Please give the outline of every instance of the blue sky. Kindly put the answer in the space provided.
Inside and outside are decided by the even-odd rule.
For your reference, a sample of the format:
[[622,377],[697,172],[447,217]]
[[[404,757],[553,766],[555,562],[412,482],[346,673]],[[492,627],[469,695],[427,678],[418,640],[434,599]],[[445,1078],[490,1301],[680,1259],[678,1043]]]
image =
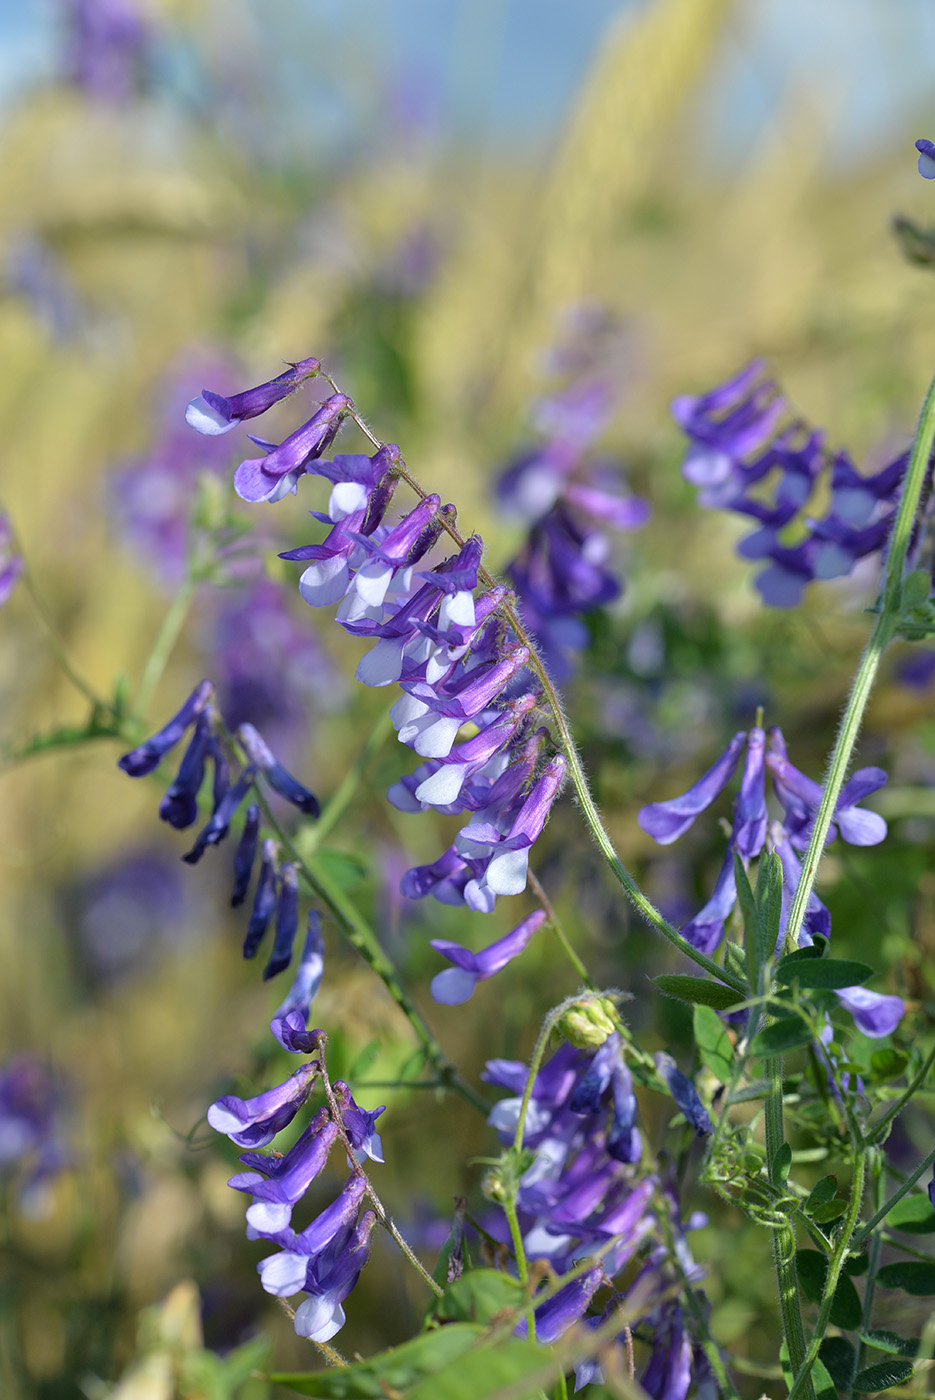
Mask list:
[[[276,68],[282,97],[308,126],[340,133],[361,109],[363,90],[376,79],[403,81],[434,95],[442,136],[469,138],[489,147],[503,141],[529,146],[548,140],[556,131],[608,23],[646,0],[338,0],[244,0]],[[710,87],[705,116],[713,154],[729,157],[743,154],[791,92],[817,92],[829,116],[835,158],[854,163],[906,134],[914,116],[923,126],[916,134],[935,135],[935,2],[931,0],[737,0]],[[56,0],[0,0],[0,107],[55,68]],[[217,0],[220,16],[232,0]]]

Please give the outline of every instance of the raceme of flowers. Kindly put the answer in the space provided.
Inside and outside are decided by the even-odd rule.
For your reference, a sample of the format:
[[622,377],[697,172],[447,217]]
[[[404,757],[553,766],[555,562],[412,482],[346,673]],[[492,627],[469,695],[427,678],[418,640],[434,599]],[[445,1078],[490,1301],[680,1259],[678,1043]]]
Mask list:
[[[757,360],[724,384],[703,395],[677,397],[671,412],[691,443],[682,467],[683,477],[699,488],[698,501],[707,508],[732,510],[757,522],[757,527],[739,542],[738,551],[744,558],[769,561],[754,581],[766,604],[786,608],[796,606],[809,582],[848,576],[860,561],[883,550],[893,523],[897,497],[908,461],[908,453],[901,454],[872,475],[859,472],[845,451],[828,454],[822,433],[791,419],[790,409],[774,381],[764,376],[762,362]],[[806,513],[819,485],[830,491],[830,504],[821,519]]]
[[[236,907],[245,901],[259,853],[259,871],[243,947],[244,957],[254,958],[270,924],[274,923],[273,944],[263,978],[268,979],[289,966],[299,921],[298,877],[293,863],[279,863],[277,842],[270,837],[260,842],[260,806],[250,799],[261,776],[271,790],[308,816],[318,816],[318,800],[279,763],[257,730],[251,724],[241,724],[233,742],[226,737],[214,704],[214,688],[208,680],[202,681],[164,727],[118,761],[121,769],[133,778],[150,774],[191,729],[192,733],[175,777],[160,802],[159,817],[179,831],[195,825],[199,816],[199,799],[210,764],[212,770],[210,815],[184,859],[188,864],[198,863],[208,848],[224,840],[239,809],[246,807],[242,829],[234,857],[234,878],[231,902]],[[231,758],[241,762],[240,774],[232,781]]]
[[[375,1162],[383,1162],[381,1141],[374,1124],[384,1108],[368,1111],[357,1106],[346,1084],[338,1081],[332,1086],[336,1117],[328,1103],[319,1109],[287,1152],[262,1152],[295,1118],[310,1097],[322,1068],[320,1060],[311,1058],[282,1083],[246,1101],[230,1094],[221,1097],[207,1110],[208,1123],[244,1150],[239,1159],[245,1169],[232,1177],[228,1185],[252,1198],[246,1212],[247,1238],[269,1242],[276,1250],[257,1265],[264,1291],[278,1298],[306,1294],[294,1312],[296,1334],[321,1343],[330,1340],[345,1323],[344,1304],[369,1257],[370,1237],[377,1218],[373,1210],[359,1211],[368,1185],[358,1163],[362,1155]],[[328,1160],[330,1150],[342,1137],[354,1158],[348,1157],[351,1174],[334,1200],[299,1231],[294,1227],[293,1213]],[[277,1038],[294,1053],[315,1054],[319,1048],[320,1031],[304,1029],[310,1000],[304,989],[292,1009],[284,1012],[290,1032]]]
[[[746,865],[767,850],[779,855],[783,874],[780,946],[801,872],[801,854],[806,850],[823,788],[790,763],[783,734],[777,726],[767,732],[757,725],[747,732],[737,732],[713,766],[686,792],[674,798],[644,806],[637,817],[642,828],[662,846],[678,840],[727,787],[744,753],[744,765],[725,859],[710,900],[681,930],[683,936],[702,952],[711,953],[719,946],[737,898],[734,857],[737,853]],[[842,789],[835,811],[829,841],[837,836],[858,847],[878,844],[886,837],[886,822],[879,814],[862,809],[858,804],[887,782],[883,770],[873,767],[858,770]],[[873,993],[861,987],[849,987],[836,993],[842,1005],[852,1013],[860,1029],[870,1037],[890,1034],[905,1011],[901,998]],[[798,944],[811,944],[815,935],[829,937],[831,928],[830,912],[814,891],[810,896]],[[766,780],[768,773],[782,816],[771,820],[767,804]]]
[[[410,870],[402,880],[403,893],[490,912],[498,895],[519,894],[526,886],[529,849],[541,831],[563,780],[566,765],[547,728],[536,723],[544,702],[541,685],[529,663],[530,654],[501,615],[508,594],[503,585],[488,586],[476,597],[483,544],[475,535],[435,566],[417,569],[455,519],[455,510],[430,494],[394,524],[384,521],[403,469],[398,447],[382,446],[372,455],[323,456],[353,406],[346,396],[336,392],[321,404],[311,418],[277,446],[255,438],[267,455],[242,461],[234,476],[235,489],[244,500],[276,502],[295,490],[302,475],[315,474],[332,483],[327,512],[311,514],[330,528],[324,542],[285,552],[281,557],[306,564],[298,589],[311,606],[337,606],[337,620],[350,633],[374,644],[357,667],[357,680],[375,687],[398,682],[404,693],[390,712],[400,739],[426,761],[389,791],[389,800],[402,811],[436,810],[470,816],[451,846],[435,863]],[[318,371],[318,360],[306,359],[273,381],[228,398],[206,391],[189,406],[188,422],[200,431],[216,433],[265,411]],[[459,731],[469,723],[472,732],[458,744]]]
[[[597,1327],[624,1298],[613,1283],[658,1226],[660,1210],[666,1214],[687,1278],[694,1283],[701,1275],[685,1243],[676,1197],[670,1183],[642,1170],[642,1142],[636,1123],[637,1103],[621,1037],[614,1032],[596,1049],[584,1050],[565,1044],[540,1068],[532,1088],[522,1141],[536,1156],[520,1180],[516,1203],[527,1258],[546,1260],[560,1277],[584,1260],[596,1256],[593,1266],[569,1281],[535,1310],[536,1340],[550,1344],[577,1321]],[[673,1281],[666,1268],[667,1250],[654,1246],[626,1293],[641,1300],[647,1324],[654,1325],[654,1351],[640,1384],[658,1400],[681,1400],[705,1372],[697,1362],[678,1310],[658,1300]],[[525,1064],[495,1059],[488,1063],[483,1078],[513,1093],[495,1106],[488,1118],[505,1147],[514,1141],[527,1074]],[[669,1056],[658,1056],[658,1070],[688,1124],[701,1136],[712,1132],[711,1121],[691,1081],[679,1072]],[[681,1381],[663,1382],[660,1346],[668,1357],[675,1332],[690,1358],[680,1369]],[[576,1368],[576,1389],[602,1378],[597,1362],[587,1361]],[[603,1315],[584,1316],[600,1288],[610,1287],[614,1297]],[[525,1320],[516,1330],[526,1335]],[[498,1232],[507,1238],[503,1221]]]

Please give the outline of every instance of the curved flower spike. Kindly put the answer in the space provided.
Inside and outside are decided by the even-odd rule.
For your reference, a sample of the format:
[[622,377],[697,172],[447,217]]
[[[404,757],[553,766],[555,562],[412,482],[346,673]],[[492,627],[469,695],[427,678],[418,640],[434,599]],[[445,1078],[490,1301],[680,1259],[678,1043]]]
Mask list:
[[431,946],[456,965],[439,972],[432,980],[430,990],[434,1000],[442,1004],[455,1005],[464,1003],[472,996],[478,982],[492,977],[523,951],[547,917],[542,909],[533,912],[509,933],[476,954],[450,940],[431,940]]
[[736,733],[725,751],[711,768],[685,793],[667,801],[650,804],[641,808],[637,819],[642,829],[663,845],[673,843],[691,826],[696,817],[718,797],[730,780],[747,737],[744,731]]
[[206,390],[188,404],[185,415],[187,423],[200,433],[212,436],[227,433],[242,421],[259,416],[276,403],[289,396],[306,380],[315,376],[320,371],[320,362],[312,356],[289,366],[283,373],[267,383],[228,397]]

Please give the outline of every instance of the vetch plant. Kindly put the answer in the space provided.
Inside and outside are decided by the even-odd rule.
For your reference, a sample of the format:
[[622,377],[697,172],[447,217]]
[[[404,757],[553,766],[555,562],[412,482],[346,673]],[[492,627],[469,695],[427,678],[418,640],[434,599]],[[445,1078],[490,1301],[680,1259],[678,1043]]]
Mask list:
[[[219,582],[233,540],[240,548],[249,530],[224,508],[192,517],[181,585],[133,696],[98,697],[39,613],[64,671],[93,706],[86,729],[59,742],[120,741],[124,774],[163,785],[158,816],[174,830],[197,833],[181,860],[205,870],[227,849],[221,880],[233,907],[248,906],[242,954],[252,960],[268,937],[265,980],[291,967],[300,926],[306,933],[249,1093],[220,1092],[206,1121],[238,1151],[229,1186],[242,1195],[262,1291],[286,1302],[297,1335],[312,1342],[327,1368],[274,1377],[308,1395],[567,1396],[570,1389],[667,1400],[742,1394],[744,1370],[721,1343],[709,1298],[706,1229],[714,1211],[736,1211],[762,1238],[762,1267],[776,1276],[769,1373],[791,1399],[877,1392],[926,1374],[928,1338],[891,1331],[887,1295],[935,1296],[935,1264],[893,1236],[909,1222],[935,1232],[927,1188],[935,1149],[898,1162],[886,1143],[899,1114],[927,1091],[935,1054],[919,1044],[931,1017],[919,1001],[866,985],[888,971],[848,955],[846,920],[832,913],[814,887],[822,858],[891,842],[885,817],[867,805],[888,781],[883,766],[852,767],[869,698],[887,646],[932,633],[930,510],[935,384],[926,397],[912,449],[870,475],[797,420],[759,362],[713,391],[678,398],[673,412],[691,444],[683,469],[706,507],[728,508],[757,522],[740,552],[769,562],[757,582],[765,603],[794,608],[808,583],[880,566],[872,626],[822,782],[792,763],[781,728],[752,712],[687,790],[643,803],[638,826],[661,847],[696,839],[739,774],[718,875],[681,929],[662,916],[621,857],[599,811],[559,688],[588,639],[580,619],[618,594],[600,525],[635,528],[648,510],[582,459],[610,411],[606,384],[582,381],[539,408],[543,442],[511,463],[498,494],[532,528],[501,579],[479,535],[461,531],[455,506],[418,482],[398,446],[382,442],[314,355],[255,387],[224,393],[202,388],[185,415],[192,430],[224,438],[273,409],[290,414],[310,381],[330,392],[279,444],[249,434],[258,450],[233,470],[232,489],[244,504],[287,512],[293,495],[313,502],[314,540],[280,552],[306,605],[327,609],[361,646],[356,681],[387,696],[387,713],[331,794],[263,736],[261,714],[229,714],[207,678],[153,731],[150,704],[198,585]],[[420,1131],[431,1135],[435,1096],[452,1093],[484,1118],[490,1155],[470,1161],[474,1200],[458,1202],[448,1240],[437,1259],[395,1222],[381,1195],[380,1165],[394,1157],[394,1106],[377,1105],[370,1084],[330,1077],[328,1033],[310,1024],[325,974],[327,944],[339,937],[359,953],[406,1017],[419,1053],[386,1094],[422,1093]],[[404,872],[401,893],[421,905],[422,922],[462,918],[464,935],[426,940],[449,963],[415,991],[319,848],[366,785],[367,763],[392,731],[419,761],[385,793],[390,810],[438,822],[447,843],[438,857]],[[617,888],[671,950],[654,990],[679,1006],[667,1017],[616,944],[614,986],[601,986],[582,953],[584,919],[562,921],[535,868],[550,817],[571,797]],[[460,1008],[517,960],[568,983],[557,1006],[540,1005],[541,1028],[529,1058],[488,1055],[481,1077],[454,1064],[421,1003]],[[409,1339],[366,1360],[348,1360],[332,1343],[353,1313],[356,1282],[388,1238],[423,1292]],[[30,1100],[27,1066],[7,1069],[0,1157],[13,1164],[55,1141],[50,1106]],[[472,940],[471,924],[527,890],[537,906],[511,911],[509,933]],[[38,603],[4,518],[3,599],[20,574]],[[354,426],[368,450],[335,452],[339,434]],[[250,660],[240,660],[238,696],[250,696]],[[805,514],[824,489],[825,514]],[[664,1032],[680,1021],[693,1043]]]

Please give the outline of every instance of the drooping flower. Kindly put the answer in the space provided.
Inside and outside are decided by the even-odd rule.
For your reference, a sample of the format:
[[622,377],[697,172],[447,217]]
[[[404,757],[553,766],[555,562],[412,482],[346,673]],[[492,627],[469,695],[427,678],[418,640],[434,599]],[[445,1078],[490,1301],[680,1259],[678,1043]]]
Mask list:
[[189,404],[185,414],[186,422],[202,434],[212,436],[226,433],[242,422],[261,415],[274,405],[293,394],[303,383],[317,375],[321,364],[313,356],[289,365],[288,369],[271,381],[226,397],[206,389]]
[[905,1004],[901,997],[876,993],[860,985],[837,990],[835,994],[843,1007],[851,1013],[858,1028],[864,1035],[873,1038],[881,1038],[890,1034],[895,1030],[905,1012]]
[[472,996],[478,982],[492,977],[523,951],[536,931],[546,919],[544,910],[536,910],[509,933],[476,954],[456,943],[446,940],[431,940],[430,945],[455,965],[439,973],[433,978],[430,990],[435,1001],[449,1005],[461,1004]]

